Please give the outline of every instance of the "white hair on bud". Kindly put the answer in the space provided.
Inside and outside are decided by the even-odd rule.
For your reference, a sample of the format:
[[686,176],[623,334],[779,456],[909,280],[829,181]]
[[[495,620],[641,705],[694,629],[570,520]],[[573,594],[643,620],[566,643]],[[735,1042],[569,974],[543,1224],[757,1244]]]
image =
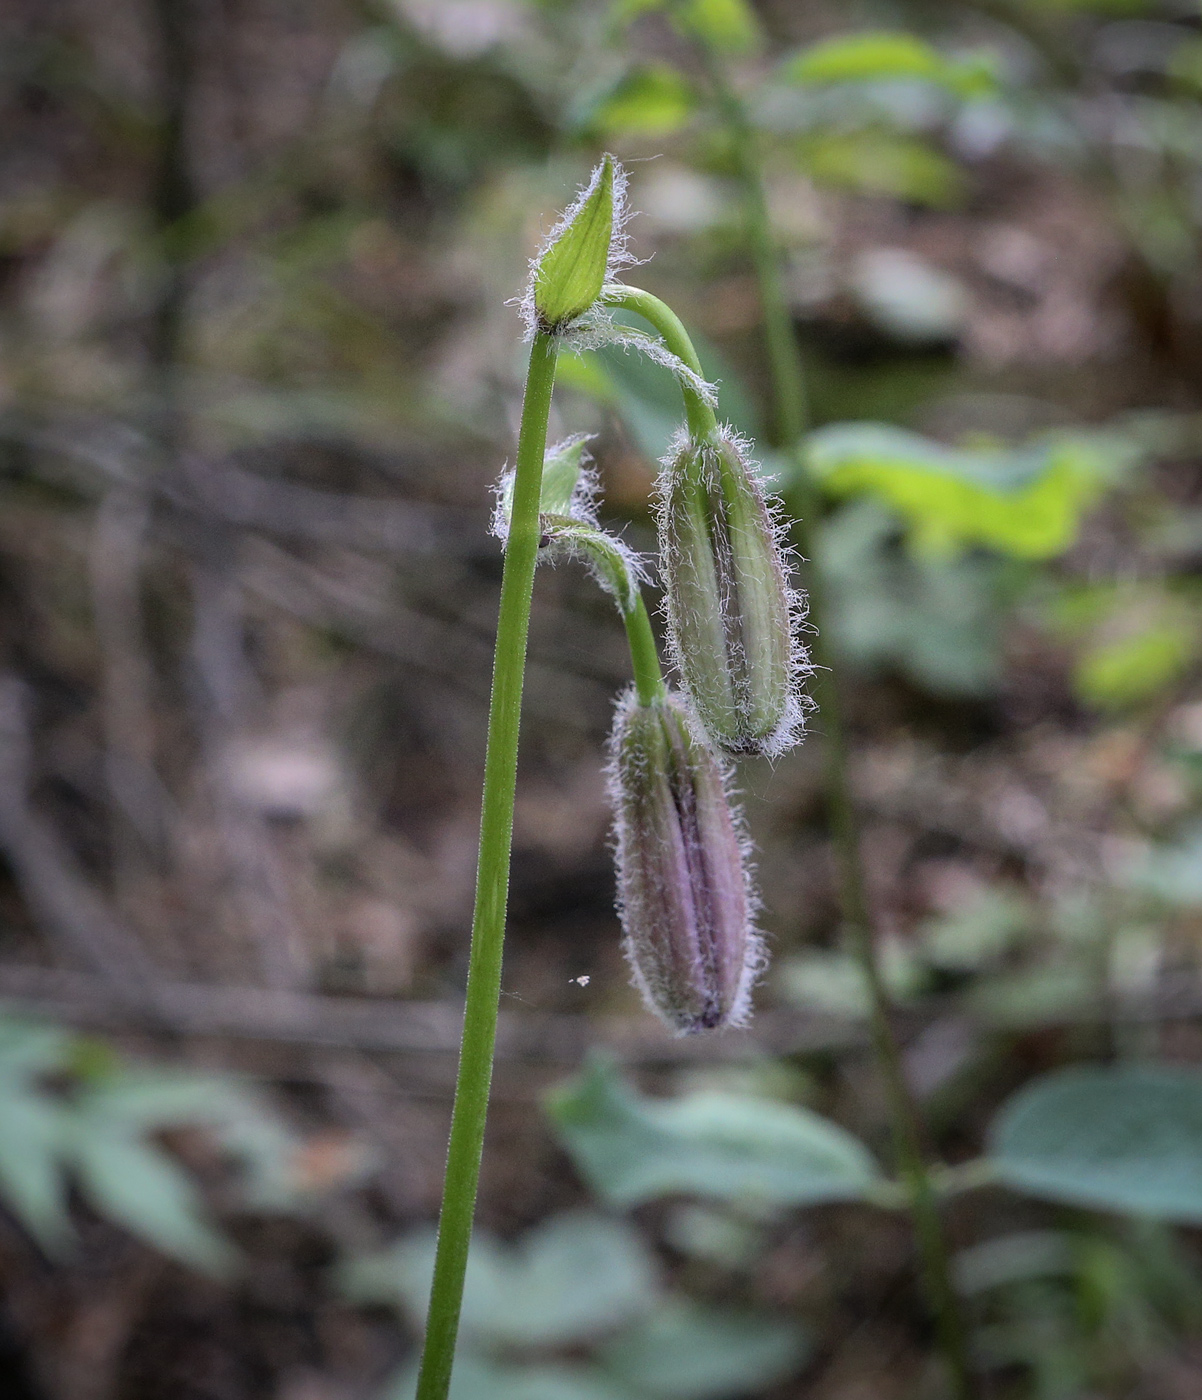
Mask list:
[[[773,759],[804,739],[806,715],[814,708],[814,702],[802,689],[802,682],[814,671],[802,634],[813,629],[807,621],[808,601],[805,592],[792,584],[793,564],[799,555],[789,540],[789,520],[759,462],[752,456],[753,444],[728,423],[718,430],[743,463],[749,481],[760,496],[768,521],[788,615],[788,691],[779,721],[773,729],[747,750]],[[687,449],[700,447],[692,441],[686,427],[676,434],[661,464],[652,504],[662,543],[669,538],[667,516],[671,488],[680,459]],[[683,681],[688,674],[680,634],[667,588],[660,607],[666,622],[667,649],[674,668]],[[722,744],[719,737],[708,732],[694,705],[689,713],[700,737],[706,742]]]
[[[707,1027],[682,1022],[670,1009],[681,1001],[681,989],[670,985],[663,966],[645,954],[649,932],[640,925],[647,912],[632,906],[627,898],[639,885],[629,877],[638,861],[658,854],[646,841],[646,834],[631,830],[626,813],[625,784],[648,771],[644,761],[636,772],[622,766],[622,739],[632,718],[641,707],[635,687],[630,687],[618,697],[607,753],[606,777],[615,819],[611,839],[617,873],[617,910],[624,934],[624,948],[631,971],[631,981],[644,1000],[645,1005],[680,1036],[697,1033]],[[742,809],[732,788],[733,765],[701,738],[696,741],[703,762],[714,764],[737,846],[740,864],[745,915],[741,967],[735,991],[717,1029],[745,1027],[750,1019],[752,993],[769,962],[764,936],[754,923],[763,906],[754,879],[753,848]],[[688,732],[696,734],[695,721],[683,696],[671,692],[663,703],[684,720]]]
[[[607,255],[605,281],[613,280],[620,271],[639,262],[630,251],[627,229],[630,213],[627,198],[628,177],[624,168],[616,158],[607,156],[593,168],[589,181],[579,191],[576,198],[541,242],[538,252],[529,262],[530,275],[523,295],[508,304],[517,306],[525,328],[525,341],[532,341],[539,328],[539,319],[535,302],[535,281],[539,266],[544,256],[570,226],[596,189],[601,179],[606,158],[611,161],[613,214],[610,241]],[[572,324],[557,331],[557,337],[571,345],[575,329],[590,313],[586,313]]]

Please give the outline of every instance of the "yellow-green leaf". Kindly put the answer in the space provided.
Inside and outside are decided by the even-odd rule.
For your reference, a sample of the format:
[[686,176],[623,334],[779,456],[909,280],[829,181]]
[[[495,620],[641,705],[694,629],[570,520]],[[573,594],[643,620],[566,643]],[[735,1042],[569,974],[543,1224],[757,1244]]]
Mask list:
[[796,83],[813,86],[847,82],[908,80],[926,82],[965,97],[988,91],[996,85],[992,66],[987,58],[975,56],[959,60],[948,58],[921,38],[907,32],[875,31],[834,37],[808,46],[786,60],[782,68],[783,76]]
[[954,163],[924,140],[871,127],[862,131],[821,133],[803,138],[795,145],[801,165],[812,179],[828,186],[888,195],[919,204],[943,208],[955,204],[962,194],[963,177]]
[[1180,676],[1199,652],[1198,619],[1168,618],[1140,632],[1095,646],[1080,659],[1074,673],[1074,690],[1086,703],[1105,709],[1123,708],[1154,696]]
[[927,552],[953,554],[968,546],[983,545],[1016,558],[1051,558],[1065,551],[1075,541],[1082,512],[1104,488],[1107,463],[1087,442],[1071,438],[1057,439],[1023,448],[954,449],[902,429],[880,424],[838,424],[812,434],[807,447],[807,464],[825,490],[836,496],[870,495],[885,503],[907,520],[912,545]]
[[616,135],[662,136],[677,132],[690,120],[696,107],[696,96],[690,84],[677,70],[667,65],[653,64],[632,70],[594,106],[581,125],[601,136]]
[[751,52],[759,46],[762,36],[758,20],[747,0],[684,0],[671,8],[672,20],[681,32],[700,41],[710,48],[726,53],[737,54]]

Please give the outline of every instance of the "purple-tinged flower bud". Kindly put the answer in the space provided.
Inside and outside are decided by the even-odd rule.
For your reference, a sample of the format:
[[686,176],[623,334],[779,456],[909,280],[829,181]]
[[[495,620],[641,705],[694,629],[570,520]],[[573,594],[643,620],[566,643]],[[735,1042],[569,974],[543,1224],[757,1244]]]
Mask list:
[[723,431],[714,442],[700,444],[687,438],[678,441],[663,464],[658,501],[659,537],[671,653],[699,720],[714,743],[732,753],[777,754],[800,738],[802,711],[796,687],[806,659],[797,637],[802,598],[789,587],[786,559],[760,481],[740,440]]
[[762,943],[752,924],[755,902],[750,886],[744,840],[727,794],[725,774],[713,752],[695,737],[684,702],[675,695],[645,706],[632,690],[620,699],[611,741],[610,786],[614,806],[620,915],[625,933],[624,946],[636,983],[649,1007],[682,1035],[744,1023],[749,1009],[750,991],[763,960]]

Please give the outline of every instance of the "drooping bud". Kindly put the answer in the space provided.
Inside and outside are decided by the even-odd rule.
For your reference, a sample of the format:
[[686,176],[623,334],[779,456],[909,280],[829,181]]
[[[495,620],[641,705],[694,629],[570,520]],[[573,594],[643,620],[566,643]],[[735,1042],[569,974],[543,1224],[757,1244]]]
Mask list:
[[658,498],[659,537],[670,647],[674,661],[702,726],[717,745],[733,753],[777,754],[800,738],[802,713],[797,684],[806,662],[797,635],[802,599],[789,586],[786,560],[761,483],[741,441],[725,431],[706,444],[680,438],[664,462]]
[[610,788],[614,805],[620,916],[634,979],[649,1007],[682,1035],[744,1023],[749,1009],[750,990],[762,963],[762,943],[752,924],[755,903],[750,886],[743,839],[727,794],[725,773],[713,753],[693,735],[687,710],[677,695],[644,706],[632,690],[620,700],[611,741]]

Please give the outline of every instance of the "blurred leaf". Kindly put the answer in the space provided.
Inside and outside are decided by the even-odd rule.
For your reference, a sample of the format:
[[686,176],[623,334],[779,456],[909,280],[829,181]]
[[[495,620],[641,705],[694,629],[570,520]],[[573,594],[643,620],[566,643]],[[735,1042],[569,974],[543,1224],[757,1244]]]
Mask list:
[[259,1104],[252,1111],[250,1098],[229,1078],[192,1072],[137,1068],[127,1069],[118,1064],[117,1072],[87,1087],[75,1097],[80,1111],[96,1122],[146,1131],[184,1124],[219,1123],[236,1114],[263,1110]]
[[985,1023],[1013,1030],[1057,1023],[1073,1013],[1084,1012],[1097,1003],[1099,992],[1098,979],[1086,963],[1059,961],[1013,971],[996,971],[973,986],[967,996],[967,1008]]
[[923,260],[909,250],[894,248],[873,248],[860,255],[853,265],[850,280],[852,290],[873,321],[900,341],[913,344],[937,343],[954,340],[964,327],[968,306],[966,289],[960,281]]
[[1024,8],[1046,14],[1061,11],[1068,13],[1080,12],[1114,16],[1140,14],[1145,12],[1151,7],[1151,0],[1023,0]]
[[756,1313],[721,1310],[680,1299],[666,1302],[647,1318],[605,1345],[599,1355],[603,1365],[636,1393],[660,1400],[724,1400],[757,1391],[786,1379],[802,1365],[809,1350],[808,1337],[796,1322]]
[[1165,620],[1137,634],[1095,645],[1081,658],[1074,671],[1074,690],[1086,703],[1105,709],[1123,708],[1155,696],[1182,676],[1199,652],[1198,620],[1183,618]]
[[1202,823],[1186,831],[1176,844],[1155,846],[1128,872],[1127,883],[1134,888],[1170,903],[1187,907],[1202,906]]
[[767,1242],[763,1228],[740,1217],[735,1211],[689,1203],[681,1203],[671,1208],[665,1222],[665,1238],[671,1246],[689,1257],[706,1261],[727,1269],[750,1268],[765,1250]]
[[[613,345],[578,355],[562,355],[557,370],[557,381],[582,393],[619,414],[642,452],[653,462],[663,457],[684,420],[680,386],[672,372],[644,355]],[[705,379],[719,385],[721,419],[753,439],[758,435],[759,419],[752,399],[722,356],[702,337],[693,336]],[[622,323],[637,324],[636,319],[618,311],[613,318]]]
[[[656,1294],[654,1267],[638,1233],[622,1221],[581,1210],[552,1217],[527,1234],[516,1248],[506,1248],[478,1232],[471,1245],[461,1324],[464,1337],[491,1344],[538,1347],[576,1344],[606,1334],[651,1306]],[[399,1302],[417,1326],[423,1321],[432,1277],[435,1242],[433,1232],[419,1231],[382,1254],[349,1261],[340,1272],[340,1284],[347,1295],[359,1301]]]
[[952,1261],[957,1288],[964,1294],[971,1295],[1035,1278],[1070,1276],[1076,1267],[1072,1236],[1063,1231],[1043,1230],[1026,1230],[998,1237],[959,1252]]
[[819,429],[807,443],[807,464],[827,492],[839,496],[862,493],[872,494],[899,512],[909,525],[912,542],[921,550],[952,554],[967,546],[984,545],[1015,558],[1048,558],[1064,552],[1076,539],[1082,511],[1100,495],[1108,464],[1093,442],[1063,437],[1025,448],[953,449],[900,428],[873,423],[847,423]]
[[1051,1074],[1026,1087],[1003,1107],[990,1132],[990,1155],[1002,1179],[1015,1190],[1062,1203],[1192,1223],[1202,1223],[1202,1076],[1193,1070],[1153,1064],[1131,1064],[1114,1068],[1078,1067]]
[[27,1082],[38,1075],[65,1066],[72,1049],[72,1038],[64,1030],[0,1012],[0,1076],[15,1081]]
[[667,1101],[646,1098],[631,1090],[611,1064],[594,1060],[579,1077],[558,1089],[549,1100],[548,1110],[561,1139],[588,1183],[603,1199],[623,1207],[666,1195],[694,1195],[789,1205],[864,1198],[879,1180],[879,1171],[865,1148],[843,1129],[807,1110],[771,1101],[707,1092]]
[[123,1225],[159,1249],[205,1272],[218,1277],[228,1274],[238,1258],[234,1248],[202,1220],[200,1196],[186,1174],[159,1149],[86,1120],[76,1124],[66,1145],[86,1195],[98,1211]]
[[71,1233],[61,1161],[64,1132],[64,1108],[48,1096],[28,1092],[6,1074],[0,1077],[0,1191],[5,1203],[45,1249],[57,1254]]
[[828,604],[827,626],[837,650],[846,658],[863,666],[890,666],[933,693],[958,696],[987,694],[996,684],[1001,674],[1000,619],[1004,599],[999,561],[972,556],[957,560],[915,555],[897,546],[898,526],[893,516],[871,500],[859,500],[836,510],[821,523],[815,557],[827,582]]
[[941,968],[959,971],[973,971],[1005,955],[1031,926],[1032,910],[1026,900],[1011,892],[995,888],[984,888],[946,913],[925,923],[920,930],[922,957]]
[[72,1233],[66,1206],[66,1188],[61,1161],[67,1106],[63,1100],[38,1086],[39,1076],[64,1067],[71,1055],[72,1039],[62,1029],[0,1014],[0,1196],[45,1250],[57,1254]]
[[1084,703],[1106,710],[1120,710],[1155,697],[1182,677],[1202,650],[1202,620],[1191,599],[1169,591],[1153,580],[1064,586],[1042,606],[1044,623],[1074,642],[1077,654],[1073,672],[1074,691]]
[[[449,1400],[636,1400],[628,1391],[617,1389],[605,1378],[596,1374],[590,1367],[557,1365],[529,1366],[508,1365],[469,1354],[456,1355],[449,1393]],[[386,1392],[386,1400],[414,1400],[419,1364],[415,1361],[403,1371]]]
[[675,0],[668,8],[671,20],[680,32],[724,54],[744,54],[757,49],[763,40],[758,18],[748,0]]
[[665,136],[675,133],[688,123],[697,108],[697,96],[687,79],[676,69],[664,64],[647,64],[634,69],[626,74],[583,113],[576,124],[602,138],[613,136]]
[[834,37],[811,45],[784,61],[781,72],[788,79],[799,84],[814,85],[848,82],[914,80],[935,84],[959,96],[974,96],[992,91],[997,84],[991,61],[985,56],[960,60],[949,59],[921,38],[906,32],[872,31]]
[[1202,90],[1202,39],[1194,37],[1178,43],[1171,53],[1166,71],[1173,78],[1195,92]]
[[[791,955],[780,964],[777,980],[782,993],[793,1005],[838,1016],[859,1019],[869,1016],[871,1005],[861,969],[850,955],[833,950],[817,949]],[[881,957],[882,975],[894,999],[903,1000],[917,991],[921,978],[921,970],[912,952],[895,941],[884,944]]]
[[888,196],[939,209],[957,204],[963,193],[963,177],[957,165],[923,139],[874,127],[855,132],[825,132],[798,138],[792,147],[803,170],[816,182],[834,188]]

